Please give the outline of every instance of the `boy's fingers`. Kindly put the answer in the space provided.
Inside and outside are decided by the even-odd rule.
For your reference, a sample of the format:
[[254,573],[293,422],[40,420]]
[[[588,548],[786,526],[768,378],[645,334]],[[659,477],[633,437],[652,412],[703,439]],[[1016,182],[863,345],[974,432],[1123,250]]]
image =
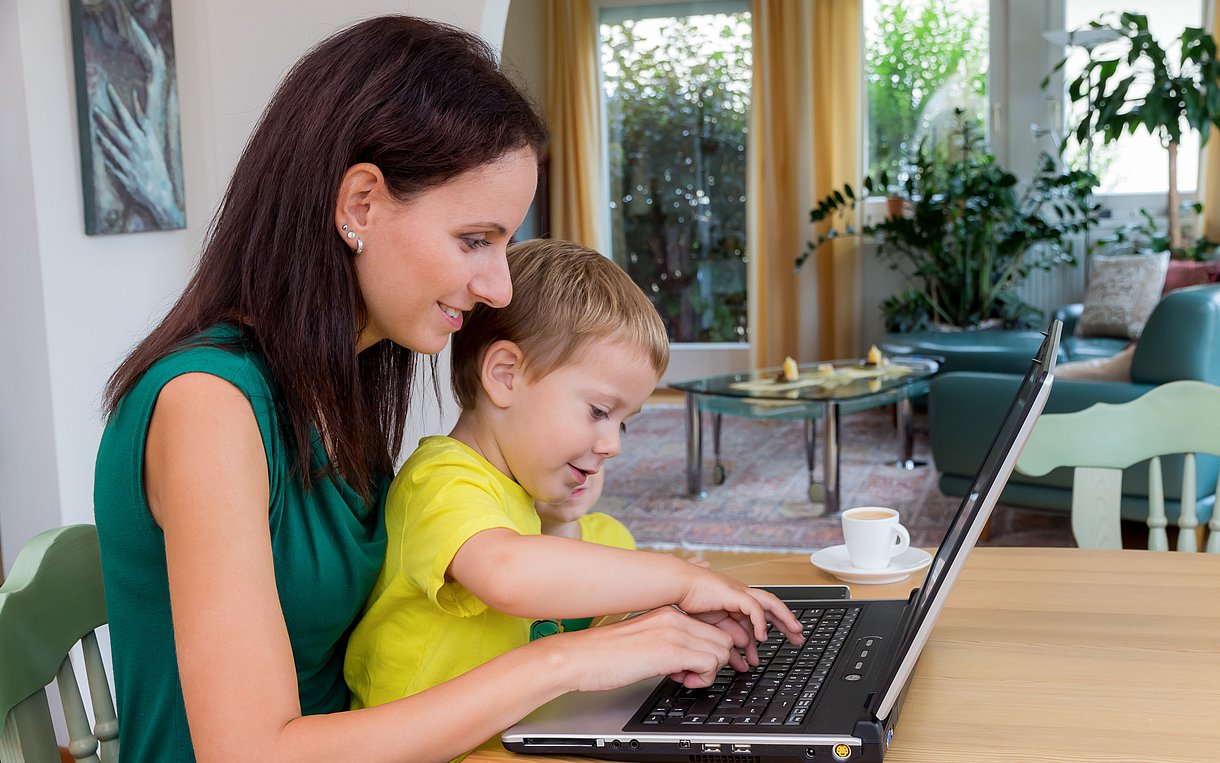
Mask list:
[[787,637],[792,642],[798,645],[803,643],[803,628],[800,622],[788,607],[776,597],[767,592],[758,592],[766,598],[760,601],[761,606],[765,607],[770,616],[772,621]]

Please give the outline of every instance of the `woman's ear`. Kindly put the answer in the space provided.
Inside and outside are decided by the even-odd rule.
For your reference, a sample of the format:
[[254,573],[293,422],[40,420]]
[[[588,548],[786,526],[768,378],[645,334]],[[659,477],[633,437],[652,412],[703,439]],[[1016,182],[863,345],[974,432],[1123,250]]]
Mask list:
[[363,231],[370,223],[370,215],[374,202],[379,196],[384,194],[385,180],[379,168],[372,163],[359,163],[348,168],[341,181],[336,201],[334,226],[350,247],[355,248],[355,238],[346,234],[355,232],[358,237],[363,235]]
[[506,340],[500,340],[493,343],[485,350],[480,368],[480,379],[483,389],[491,403],[498,408],[506,408],[510,406],[515,393],[519,388],[524,377],[523,362],[523,354],[516,343]]

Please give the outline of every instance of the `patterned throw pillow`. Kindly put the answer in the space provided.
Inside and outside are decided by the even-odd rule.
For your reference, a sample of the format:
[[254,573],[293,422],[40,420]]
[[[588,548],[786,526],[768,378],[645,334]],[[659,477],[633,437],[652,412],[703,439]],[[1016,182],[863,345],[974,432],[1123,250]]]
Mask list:
[[1169,259],[1168,251],[1156,254],[1096,255],[1092,258],[1090,276],[1085,298],[1083,312],[1076,326],[1077,336],[1098,336],[1137,339],[1142,331],[1145,323],[1160,298]]
[[1092,358],[1085,360],[1058,364],[1054,369],[1056,378],[1065,379],[1103,381],[1130,382],[1132,360],[1136,344],[1132,343],[1111,357],[1105,358]]

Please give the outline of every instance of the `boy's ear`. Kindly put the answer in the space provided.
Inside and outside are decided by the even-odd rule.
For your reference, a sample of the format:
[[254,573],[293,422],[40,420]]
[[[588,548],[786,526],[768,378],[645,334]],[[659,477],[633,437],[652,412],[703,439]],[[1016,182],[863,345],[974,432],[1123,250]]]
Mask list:
[[491,344],[484,353],[480,371],[480,380],[484,391],[492,404],[499,408],[506,408],[511,404],[514,393],[523,379],[523,353],[516,343],[506,340],[500,340]]

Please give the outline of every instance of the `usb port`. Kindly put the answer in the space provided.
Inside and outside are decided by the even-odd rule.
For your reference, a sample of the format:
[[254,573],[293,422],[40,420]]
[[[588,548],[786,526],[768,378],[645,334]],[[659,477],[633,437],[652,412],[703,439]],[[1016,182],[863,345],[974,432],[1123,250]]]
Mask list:
[[721,752],[721,744],[717,743],[702,743],[702,752]]
[[732,744],[732,753],[743,753],[748,754],[752,752],[752,747],[748,744]]

